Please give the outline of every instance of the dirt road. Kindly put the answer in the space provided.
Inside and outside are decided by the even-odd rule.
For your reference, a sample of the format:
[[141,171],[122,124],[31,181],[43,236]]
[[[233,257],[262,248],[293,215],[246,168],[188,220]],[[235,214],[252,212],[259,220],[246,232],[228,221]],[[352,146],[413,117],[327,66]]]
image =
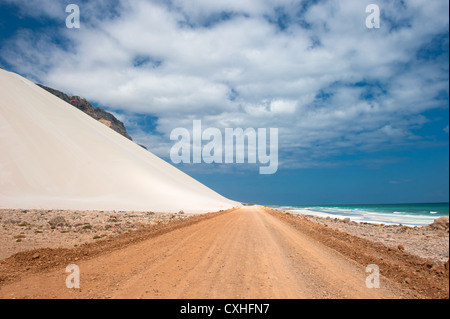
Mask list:
[[48,271],[23,275],[20,280],[2,285],[0,289],[0,298],[175,298],[179,299],[204,298],[232,299],[241,298],[268,298],[272,299],[307,298],[395,298],[408,297],[400,285],[381,276],[379,289],[368,289],[366,285],[366,267],[306,235],[288,223],[259,207],[244,207],[209,218],[133,244],[88,259],[78,258],[71,262],[80,268],[80,289],[67,289],[65,279],[69,276],[64,266]]

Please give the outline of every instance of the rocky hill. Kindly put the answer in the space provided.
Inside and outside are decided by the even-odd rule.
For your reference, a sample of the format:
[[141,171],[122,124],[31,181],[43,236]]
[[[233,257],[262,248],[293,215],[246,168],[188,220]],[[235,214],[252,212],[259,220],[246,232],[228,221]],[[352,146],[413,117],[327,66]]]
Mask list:
[[45,86],[37,83],[37,85],[56,96],[68,103],[79,109],[93,118],[99,121],[112,129],[128,139],[133,140],[128,134],[124,124],[111,114],[102,109],[97,107],[93,107],[87,100],[78,96],[70,96],[62,92]]

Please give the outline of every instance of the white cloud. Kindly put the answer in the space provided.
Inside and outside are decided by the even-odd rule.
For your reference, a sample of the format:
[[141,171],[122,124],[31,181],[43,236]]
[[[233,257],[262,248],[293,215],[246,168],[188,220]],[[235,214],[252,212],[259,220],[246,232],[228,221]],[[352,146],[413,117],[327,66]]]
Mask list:
[[[66,46],[46,35],[23,30],[7,42],[0,52],[3,58],[20,72],[55,88],[82,96],[117,110],[151,114],[159,118],[157,129],[160,135],[150,136],[135,124],[135,138],[163,157],[167,156],[170,131],[177,126],[191,127],[193,119],[202,119],[203,123],[212,127],[278,127],[280,131],[280,150],[289,155],[284,161],[291,166],[300,161],[313,165],[314,160],[349,150],[376,150],[397,143],[408,143],[416,138],[410,131],[423,123],[420,113],[441,106],[434,98],[442,92],[448,92],[448,68],[432,61],[418,61],[417,51],[432,40],[433,36],[448,32],[448,1],[411,1],[405,2],[379,1],[383,19],[380,30],[368,30],[365,26],[365,6],[372,1],[351,0],[343,1],[268,1],[208,0],[195,1],[174,0],[169,4],[164,1],[122,0],[113,4],[107,1],[84,2],[80,4],[83,26],[77,30],[63,28]],[[21,5],[23,11],[55,17],[58,7],[36,7],[36,2],[31,1]]]
[[295,113],[297,106],[297,101],[279,100],[275,100],[271,102],[271,104],[270,109],[272,113],[278,113],[291,114]]

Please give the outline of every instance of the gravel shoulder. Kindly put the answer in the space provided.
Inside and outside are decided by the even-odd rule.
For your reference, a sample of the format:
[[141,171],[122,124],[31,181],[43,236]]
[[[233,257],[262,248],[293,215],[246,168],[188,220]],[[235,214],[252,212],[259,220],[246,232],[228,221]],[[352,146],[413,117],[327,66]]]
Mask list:
[[174,214],[151,212],[101,211],[48,210],[8,210],[2,209],[0,213],[0,260],[20,252],[44,248],[74,248],[86,243],[91,243],[103,238],[111,237],[155,225],[163,225],[174,220],[185,219],[193,215],[182,212]]
[[[434,261],[445,262],[449,261],[449,228],[438,229],[431,226],[412,227],[401,225],[390,225],[354,222],[348,219],[326,218],[309,215],[296,214],[292,214],[292,217],[303,218],[340,231],[375,242],[379,242],[389,247],[400,249],[417,256]],[[290,215],[291,213],[281,211],[281,213]]]

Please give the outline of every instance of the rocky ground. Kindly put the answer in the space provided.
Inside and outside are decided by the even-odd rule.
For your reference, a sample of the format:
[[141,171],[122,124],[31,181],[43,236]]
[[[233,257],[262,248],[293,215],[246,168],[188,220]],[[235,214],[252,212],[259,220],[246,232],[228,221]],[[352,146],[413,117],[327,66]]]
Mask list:
[[73,248],[87,242],[92,242],[105,237],[117,235],[142,228],[146,226],[166,223],[171,220],[187,218],[189,215],[183,213],[171,214],[150,212],[90,211],[32,210],[0,210],[0,261],[18,252],[43,248]]
[[[28,210],[0,210],[0,261],[18,252],[43,248],[71,248],[103,238],[110,237],[142,228],[146,226],[166,223],[171,220],[182,219],[190,216],[182,212],[175,214],[148,212],[92,211]],[[422,227],[411,227],[399,225],[381,225],[366,223],[359,223],[347,220],[293,214],[320,224],[375,242],[380,242],[389,247],[402,250],[417,256],[435,261],[446,262],[449,258],[449,239],[448,220],[446,225],[439,227],[426,226]]]
[[[439,262],[448,252],[448,218],[431,226],[416,229],[353,223],[349,220],[320,219],[310,216],[292,214],[260,207],[244,207],[223,212],[196,215],[117,212],[28,211],[3,211],[0,215],[0,243],[2,251],[19,252],[0,260],[0,298],[188,298],[338,298],[421,298],[448,299],[448,261]],[[66,266],[75,263],[82,271],[82,290],[67,289]],[[367,289],[367,265],[377,265],[382,275],[380,289]],[[408,253],[406,249],[418,254],[425,250],[435,261]],[[408,241],[418,247],[405,248]],[[441,239],[431,246],[434,236]],[[389,238],[396,241],[379,242]],[[350,234],[363,231],[359,236]],[[39,244],[46,248],[37,249]]]
[[387,225],[355,222],[348,219],[324,218],[310,215],[292,214],[301,217],[306,217],[307,219],[350,234],[376,242],[380,242],[389,247],[402,250],[417,256],[435,261],[445,262],[449,260],[449,238],[448,217],[446,224],[417,227],[412,227],[400,225]]
[[[96,299],[100,298],[191,299],[221,298],[278,299],[321,299],[325,298],[338,299],[373,299],[419,298],[448,299],[448,263],[435,262],[412,255],[401,249],[389,246],[350,234],[311,220],[304,216],[296,216],[259,207],[244,207],[223,212],[192,216],[188,218],[175,218],[170,222],[152,225],[70,248],[42,249],[18,253],[6,259],[0,260],[0,298],[32,299],[67,298]],[[82,274],[80,287],[72,290],[67,285],[67,266],[75,264]],[[376,265],[381,275],[379,289],[368,289],[367,265]]]

